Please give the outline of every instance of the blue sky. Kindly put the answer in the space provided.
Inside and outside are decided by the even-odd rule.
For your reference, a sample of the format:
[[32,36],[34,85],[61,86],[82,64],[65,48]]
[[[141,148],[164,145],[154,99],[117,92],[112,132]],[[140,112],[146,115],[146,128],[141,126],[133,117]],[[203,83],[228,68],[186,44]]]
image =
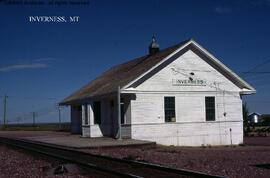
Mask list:
[[[270,42],[270,0],[265,0],[201,1],[197,0],[169,1],[153,0],[145,1],[141,0],[117,1],[89,0],[90,4],[83,6],[53,6],[5,5],[4,2],[0,3],[0,101],[4,95],[8,94],[8,119],[14,121],[18,119],[31,122],[31,111],[39,112],[37,121],[57,121],[58,117],[55,104],[61,100],[111,66],[115,65],[146,54],[149,43],[154,33],[162,49],[189,38],[193,38],[238,74],[245,79],[257,89],[257,94],[245,97],[251,112],[269,113],[270,95],[268,91],[270,87],[270,68],[269,40]],[[40,15],[55,16],[80,16],[80,23],[30,23],[27,17]],[[67,107],[63,112],[63,119],[69,121],[69,115]],[[0,107],[0,119],[2,122],[3,104],[1,100]],[[243,73],[252,70],[251,74]]]

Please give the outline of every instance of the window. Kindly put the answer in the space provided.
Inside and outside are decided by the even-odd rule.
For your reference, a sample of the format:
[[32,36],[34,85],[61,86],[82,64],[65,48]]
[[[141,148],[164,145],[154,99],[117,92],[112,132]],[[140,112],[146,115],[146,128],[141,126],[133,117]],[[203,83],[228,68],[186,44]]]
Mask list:
[[88,121],[88,106],[86,103],[84,106],[84,115],[85,123],[83,124],[88,125],[89,124]]
[[94,117],[94,124],[101,124],[101,102],[99,101],[97,101],[93,103],[93,107]]
[[174,122],[176,121],[175,116],[175,97],[164,97],[164,101],[165,105],[164,103],[165,111],[165,122]]
[[215,121],[215,97],[205,97],[205,101],[206,117],[206,121]]

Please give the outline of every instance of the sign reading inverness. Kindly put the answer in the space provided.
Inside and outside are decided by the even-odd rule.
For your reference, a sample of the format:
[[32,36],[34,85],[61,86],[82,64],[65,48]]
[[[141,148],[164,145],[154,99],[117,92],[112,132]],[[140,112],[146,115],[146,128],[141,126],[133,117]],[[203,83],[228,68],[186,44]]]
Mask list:
[[187,80],[189,79],[184,80],[176,79],[172,79],[172,85],[181,86],[204,86],[206,85],[206,81],[204,80]]

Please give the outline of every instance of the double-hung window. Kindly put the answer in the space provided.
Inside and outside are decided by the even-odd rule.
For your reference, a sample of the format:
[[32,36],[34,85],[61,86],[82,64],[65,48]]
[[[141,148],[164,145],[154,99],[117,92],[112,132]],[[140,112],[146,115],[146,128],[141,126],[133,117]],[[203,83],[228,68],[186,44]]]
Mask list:
[[165,118],[165,122],[174,122],[176,121],[175,116],[175,97],[164,97],[164,102]]
[[215,97],[205,97],[205,109],[206,117],[206,121],[215,121]]

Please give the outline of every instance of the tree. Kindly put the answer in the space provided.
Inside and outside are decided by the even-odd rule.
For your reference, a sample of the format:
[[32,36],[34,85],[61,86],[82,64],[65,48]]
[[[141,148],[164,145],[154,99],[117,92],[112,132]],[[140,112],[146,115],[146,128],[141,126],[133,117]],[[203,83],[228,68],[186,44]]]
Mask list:
[[242,106],[243,118],[244,132],[245,136],[250,130],[248,119],[249,110],[246,101]]

